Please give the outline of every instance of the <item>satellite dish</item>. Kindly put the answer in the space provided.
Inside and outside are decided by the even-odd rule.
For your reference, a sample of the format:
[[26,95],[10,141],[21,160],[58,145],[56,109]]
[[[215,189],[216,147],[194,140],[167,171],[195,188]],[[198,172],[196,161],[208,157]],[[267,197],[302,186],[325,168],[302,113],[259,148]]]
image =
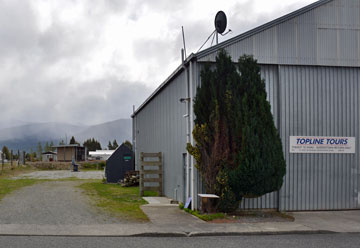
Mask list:
[[227,22],[227,18],[224,12],[223,11],[219,11],[216,15],[215,20],[215,28],[217,32],[221,34],[226,30]]

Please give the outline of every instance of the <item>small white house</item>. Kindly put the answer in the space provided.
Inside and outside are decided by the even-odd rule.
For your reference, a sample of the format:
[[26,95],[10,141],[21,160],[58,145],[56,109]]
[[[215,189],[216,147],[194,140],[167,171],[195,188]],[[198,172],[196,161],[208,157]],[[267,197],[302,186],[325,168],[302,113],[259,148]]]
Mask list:
[[47,162],[57,161],[57,153],[55,152],[50,151],[42,153],[42,161]]

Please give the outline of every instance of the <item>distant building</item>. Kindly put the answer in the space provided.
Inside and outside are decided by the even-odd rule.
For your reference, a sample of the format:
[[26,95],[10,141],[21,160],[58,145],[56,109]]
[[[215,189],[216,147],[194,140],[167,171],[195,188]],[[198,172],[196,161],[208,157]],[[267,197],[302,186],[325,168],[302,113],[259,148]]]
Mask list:
[[55,152],[50,151],[46,152],[43,152],[42,155],[42,161],[45,162],[57,161],[57,153]]
[[106,162],[106,165],[105,174],[107,182],[112,183],[116,183],[120,180],[124,179],[124,176],[127,171],[133,171],[135,166],[134,161],[134,155],[132,151],[129,147],[124,144],[123,144],[117,148],[109,158]]
[[89,154],[89,159],[102,160],[106,160],[113,154],[115,150],[98,150],[94,151],[90,151]]
[[62,145],[54,146],[52,147],[56,148],[57,157],[57,161],[62,162],[71,162],[73,158],[76,161],[85,161],[85,147],[81,146],[78,144],[70,144],[68,145]]

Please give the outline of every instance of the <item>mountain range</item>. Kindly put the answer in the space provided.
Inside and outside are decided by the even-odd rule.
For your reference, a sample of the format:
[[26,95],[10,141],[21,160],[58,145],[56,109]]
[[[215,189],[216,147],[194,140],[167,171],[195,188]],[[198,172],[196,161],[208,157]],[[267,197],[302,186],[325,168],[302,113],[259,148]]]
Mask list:
[[132,131],[132,123],[131,119],[120,119],[96,125],[89,126],[78,124],[72,124],[56,122],[42,123],[32,123],[19,121],[11,122],[0,122],[0,147],[6,146],[14,151],[21,150],[29,151],[31,149],[35,152],[40,141],[44,147],[45,142],[53,142],[56,146],[60,141],[69,142],[72,135],[81,144],[86,140],[90,138],[94,138],[101,143],[102,148],[107,148],[108,142],[116,139],[117,143],[120,144],[124,141],[127,140],[131,141]]

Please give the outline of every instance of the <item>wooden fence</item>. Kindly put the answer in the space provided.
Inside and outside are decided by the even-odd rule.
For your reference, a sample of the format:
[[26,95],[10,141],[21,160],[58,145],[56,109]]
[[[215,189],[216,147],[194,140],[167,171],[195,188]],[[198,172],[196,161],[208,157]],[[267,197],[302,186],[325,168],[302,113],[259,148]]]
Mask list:
[[[140,195],[144,197],[144,191],[154,191],[158,192],[158,195],[161,196],[163,195],[162,182],[163,177],[162,164],[162,154],[161,152],[157,153],[145,153],[141,152],[140,157],[141,161],[140,168]],[[145,186],[145,183],[156,183],[159,185],[157,186]],[[147,177],[147,175],[157,175],[157,177]],[[157,161],[153,161],[156,157]]]

